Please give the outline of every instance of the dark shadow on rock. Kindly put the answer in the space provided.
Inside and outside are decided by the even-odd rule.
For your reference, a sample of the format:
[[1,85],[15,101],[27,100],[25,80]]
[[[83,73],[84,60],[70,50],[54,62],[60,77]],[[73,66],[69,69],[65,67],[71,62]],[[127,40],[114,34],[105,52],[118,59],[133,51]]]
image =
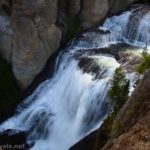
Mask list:
[[1,147],[5,150],[12,150],[10,149],[17,150],[29,150],[29,147],[27,143],[26,142],[26,132],[22,131],[7,129],[7,130],[1,133],[0,134],[0,143]]

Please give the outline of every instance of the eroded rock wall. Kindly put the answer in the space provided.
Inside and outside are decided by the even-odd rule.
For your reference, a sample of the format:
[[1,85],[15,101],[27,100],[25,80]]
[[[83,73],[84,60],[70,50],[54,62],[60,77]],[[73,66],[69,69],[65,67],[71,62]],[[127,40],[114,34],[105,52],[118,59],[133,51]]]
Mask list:
[[33,1],[25,0],[1,0],[0,3],[0,52],[7,61],[11,63],[14,74],[21,88],[24,89],[28,87],[36,76],[39,74],[45,65],[48,59],[59,47],[61,41],[65,41],[65,42],[77,34],[86,29],[92,27],[96,25],[101,21],[109,14],[115,13],[124,9],[136,0],[124,0],[121,4],[119,0],[31,0]]
[[0,48],[3,55],[12,65],[13,72],[20,85],[23,89],[29,86],[37,74],[42,70],[46,63],[49,57],[58,49],[61,39],[61,30],[55,25],[57,18],[57,0],[38,0],[28,1],[24,0],[20,1],[21,0],[11,1],[11,6],[8,2],[2,5],[9,8],[11,12],[10,16],[8,15],[2,15],[0,31],[1,32],[0,39],[0,43],[2,44]]

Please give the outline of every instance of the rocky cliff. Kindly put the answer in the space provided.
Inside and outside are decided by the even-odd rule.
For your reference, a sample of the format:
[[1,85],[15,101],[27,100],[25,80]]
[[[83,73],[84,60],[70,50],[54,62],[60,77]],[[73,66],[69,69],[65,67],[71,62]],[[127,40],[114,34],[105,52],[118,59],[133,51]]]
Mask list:
[[104,122],[101,128],[98,129],[89,135],[81,141],[71,148],[71,150],[126,150],[130,149],[137,150],[149,150],[150,144],[150,117],[149,119],[150,111],[150,92],[149,94],[150,86],[150,71],[147,71],[144,75],[141,81],[140,81],[132,95],[130,97],[118,113],[116,117],[113,120],[113,117],[108,117]]
[[31,0],[33,1],[25,0],[1,0],[0,3],[0,52],[7,61],[11,64],[13,72],[21,88],[24,89],[28,87],[36,76],[39,74],[45,65],[49,57],[57,50],[60,45],[60,42],[63,41],[63,42],[68,40],[78,33],[86,29],[96,25],[100,23],[107,15],[113,14],[125,9],[132,3],[137,0],[125,0],[120,2],[119,0]]
[[[148,150],[150,146],[150,116],[149,118],[150,112],[150,92],[149,94],[150,86],[150,71],[146,72],[141,82],[140,82],[130,98],[128,100],[122,108],[115,119],[114,120],[112,125],[111,136],[110,140],[108,142],[104,148],[101,149],[105,150],[107,149],[114,150],[120,150],[120,149],[124,150],[129,149],[144,150]],[[120,127],[119,131],[118,129],[118,124]]]

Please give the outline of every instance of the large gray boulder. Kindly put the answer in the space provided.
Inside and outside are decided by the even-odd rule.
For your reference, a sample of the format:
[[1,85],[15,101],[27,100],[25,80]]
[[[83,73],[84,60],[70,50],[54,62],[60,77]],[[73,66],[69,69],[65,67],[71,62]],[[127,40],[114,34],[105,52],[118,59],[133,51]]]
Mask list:
[[21,19],[20,17],[14,36],[14,46],[12,52],[12,66],[14,74],[16,78],[19,82],[22,88],[26,88],[33,80],[38,73],[43,69],[50,55],[54,53],[59,46],[59,44],[61,37],[61,30],[54,25],[52,25],[48,28],[44,30],[46,31],[42,33],[41,37],[40,35],[37,28],[35,27],[34,22],[30,19],[23,17]]
[[[0,18],[0,52],[4,58],[8,60],[12,65],[13,72],[21,88],[24,89],[28,87],[36,76],[44,67],[49,57],[58,49],[61,39],[61,31],[55,24],[57,17],[57,0],[31,0],[33,1],[25,0],[16,0],[14,4],[12,0],[11,16],[1,15]],[[10,7],[7,3],[3,4],[9,8]]]

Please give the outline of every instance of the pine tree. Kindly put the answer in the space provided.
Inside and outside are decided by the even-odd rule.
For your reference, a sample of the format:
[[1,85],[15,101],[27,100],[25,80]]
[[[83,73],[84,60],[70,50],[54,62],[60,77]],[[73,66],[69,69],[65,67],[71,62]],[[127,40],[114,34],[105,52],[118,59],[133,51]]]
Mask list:
[[117,68],[114,75],[110,85],[110,90],[109,88],[108,94],[111,99],[112,106],[114,110],[114,112],[118,112],[118,111],[122,106],[124,104],[128,97],[130,83],[129,80],[127,80],[123,71],[121,68]]
[[137,69],[137,72],[141,74],[145,72],[146,70],[150,68],[150,54],[148,52],[147,46],[143,49],[142,56],[142,62],[138,65],[136,71]]

